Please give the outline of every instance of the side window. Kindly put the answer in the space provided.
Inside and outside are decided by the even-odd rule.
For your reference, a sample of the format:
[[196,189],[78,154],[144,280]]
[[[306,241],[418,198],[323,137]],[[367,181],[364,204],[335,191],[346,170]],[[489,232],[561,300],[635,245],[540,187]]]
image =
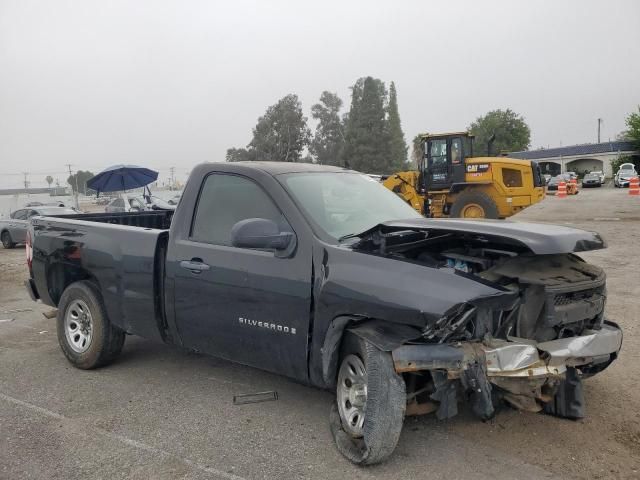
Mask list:
[[463,155],[462,150],[462,140],[459,138],[454,138],[451,142],[451,152],[452,164],[456,165],[461,163]]
[[206,178],[200,194],[192,228],[191,239],[195,241],[227,246],[231,246],[231,229],[237,222],[249,218],[262,218],[274,221],[284,230],[290,230],[283,216],[268,195],[254,182],[246,178],[233,175],[221,174],[211,174]]
[[519,170],[507,168],[503,168],[502,171],[503,180],[504,184],[508,187],[522,187],[523,185],[521,171]]
[[28,213],[27,218],[30,218],[36,215],[38,215],[38,212],[35,210],[29,210]]
[[125,206],[124,201],[122,198],[118,198],[113,201],[112,204],[115,207],[123,207]]

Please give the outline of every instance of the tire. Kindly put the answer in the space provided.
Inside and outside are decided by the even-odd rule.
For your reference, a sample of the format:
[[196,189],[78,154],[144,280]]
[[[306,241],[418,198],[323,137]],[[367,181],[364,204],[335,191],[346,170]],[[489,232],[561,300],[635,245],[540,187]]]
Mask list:
[[17,243],[13,242],[10,234],[7,230],[1,233],[0,239],[4,248],[7,249],[11,249],[15,248],[16,244]]
[[[450,217],[467,218],[480,218],[497,219],[499,218],[499,214],[497,206],[491,197],[484,193],[479,191],[472,191],[462,192],[455,201],[452,206],[450,213]],[[467,208],[474,212],[483,211],[483,215],[469,216],[465,216]],[[473,211],[471,209],[473,205]]]
[[[361,409],[364,413],[358,417],[361,423],[360,432],[353,432],[359,428],[348,425],[353,417],[344,416],[348,400],[341,400],[344,389],[337,385],[336,390],[336,399],[330,413],[330,426],[338,451],[353,463],[360,465],[372,465],[386,460],[393,452],[399,439],[402,428],[406,406],[406,392],[404,379],[394,371],[391,353],[380,351],[371,344],[351,333],[347,332],[342,345],[340,366],[337,378],[340,382],[342,371],[350,368],[352,362],[360,361],[365,370],[365,378],[366,390],[364,404]],[[342,402],[343,408],[338,406]]]
[[62,294],[58,307],[57,324],[57,334],[59,343],[64,354],[71,364],[80,369],[94,369],[111,363],[120,353],[124,344],[125,332],[110,324],[102,298],[96,287],[88,281],[80,281],[69,285]]

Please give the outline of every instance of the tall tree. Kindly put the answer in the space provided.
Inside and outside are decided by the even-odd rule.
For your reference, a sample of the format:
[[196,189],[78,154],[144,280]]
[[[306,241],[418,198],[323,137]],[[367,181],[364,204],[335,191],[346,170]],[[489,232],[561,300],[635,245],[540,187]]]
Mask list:
[[231,148],[227,150],[226,157],[227,161],[235,161],[252,160],[295,162],[300,161],[304,148],[308,145],[311,134],[306,122],[307,118],[303,115],[301,103],[296,94],[289,94],[281,99],[275,104],[267,108],[265,114],[259,118],[257,123],[253,130],[253,138],[246,148]]
[[312,117],[318,122],[314,136],[310,143],[309,148],[310,152],[315,159],[316,163],[328,165],[343,165],[341,158],[342,151],[344,144],[344,125],[339,113],[343,103],[337,94],[326,91],[323,91],[320,97],[320,102],[312,106]]
[[75,174],[70,175],[67,180],[67,182],[71,187],[74,192],[78,191],[79,193],[86,194],[92,191],[86,187],[86,182],[94,176],[93,172],[87,171],[78,170]]
[[370,77],[358,79],[352,88],[352,94],[351,107],[345,128],[345,142],[343,157],[344,162],[351,168],[368,173],[390,173],[394,170],[391,158],[389,130],[387,125],[386,112],[386,92],[384,84],[381,80]]
[[228,148],[226,154],[226,161],[229,162],[248,161],[255,160],[253,153],[245,148]]
[[51,188],[51,184],[52,184],[54,180],[52,176],[51,175],[47,175],[49,176],[46,176],[45,180],[47,183],[49,188]]
[[295,162],[300,160],[303,151],[310,139],[310,131],[306,125],[307,118],[303,115],[301,103],[296,94],[289,94],[281,99],[274,105],[269,107],[264,115],[258,119],[258,123],[253,130],[253,138],[249,145],[249,150],[255,150],[255,160]]
[[640,106],[638,106],[638,112],[633,112],[627,116],[625,121],[627,129],[624,133],[626,138],[633,142],[636,148],[640,150]]
[[420,133],[413,138],[412,143],[411,157],[410,161],[411,163],[411,169],[417,169],[423,159],[424,155],[424,145]]
[[474,156],[481,156],[487,155],[488,142],[491,136],[495,134],[495,139],[493,143],[492,150],[494,155],[504,151],[518,151],[527,150],[530,145],[530,129],[523,117],[509,109],[505,110],[498,109],[491,111],[475,120],[467,129],[475,135],[474,150]]
[[393,170],[404,170],[407,166],[407,152],[408,148],[403,133],[398,109],[397,94],[394,82],[391,82],[389,92],[388,115],[388,128],[390,156],[390,160]]

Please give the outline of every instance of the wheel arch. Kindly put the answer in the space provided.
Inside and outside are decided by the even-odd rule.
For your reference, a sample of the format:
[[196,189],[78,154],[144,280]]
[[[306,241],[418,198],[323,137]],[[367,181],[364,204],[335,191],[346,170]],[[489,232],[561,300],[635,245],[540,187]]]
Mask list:
[[99,284],[97,279],[87,270],[82,267],[60,263],[56,263],[47,269],[47,288],[49,296],[53,303],[57,306],[63,293],[68,286],[79,281],[88,281],[94,285],[99,292]]
[[417,328],[407,325],[361,315],[354,314],[352,315],[341,315],[333,319],[326,333],[322,349],[322,369],[323,379],[327,387],[333,388],[335,384],[340,357],[340,349],[346,332],[348,331],[367,341],[380,350],[389,352],[411,340],[419,337],[421,333]]

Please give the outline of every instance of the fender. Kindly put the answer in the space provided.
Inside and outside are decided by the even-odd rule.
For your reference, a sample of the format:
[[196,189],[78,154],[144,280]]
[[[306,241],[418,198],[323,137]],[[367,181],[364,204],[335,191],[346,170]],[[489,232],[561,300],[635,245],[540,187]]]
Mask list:
[[337,370],[341,345],[345,330],[350,332],[367,341],[380,350],[389,352],[403,345],[408,341],[420,337],[420,330],[412,326],[376,319],[372,319],[356,315],[336,317],[332,322],[326,334],[322,349],[322,362],[323,380],[328,387],[333,387]]

